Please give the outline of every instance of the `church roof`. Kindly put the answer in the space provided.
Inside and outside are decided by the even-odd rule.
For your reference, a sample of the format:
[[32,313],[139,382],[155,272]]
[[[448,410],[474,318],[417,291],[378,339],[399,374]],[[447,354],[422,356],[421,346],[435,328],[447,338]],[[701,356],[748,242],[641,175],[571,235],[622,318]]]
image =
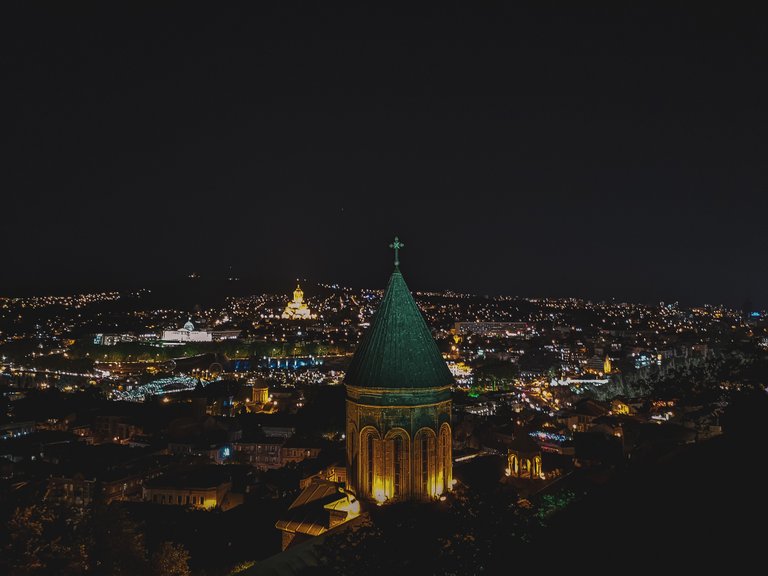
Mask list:
[[346,494],[340,490],[338,483],[322,480],[316,480],[304,489],[297,498],[290,506],[284,517],[278,520],[275,526],[279,530],[283,530],[316,536],[328,530],[329,524],[329,513],[325,507],[342,499],[347,500]]
[[539,444],[532,439],[527,433],[521,431],[515,435],[514,439],[508,446],[509,449],[520,453],[536,453],[541,451]]
[[383,298],[370,326],[364,335],[346,374],[345,383],[352,386],[376,388],[428,388],[448,386],[453,382],[453,378],[399,270],[395,269],[390,279]]

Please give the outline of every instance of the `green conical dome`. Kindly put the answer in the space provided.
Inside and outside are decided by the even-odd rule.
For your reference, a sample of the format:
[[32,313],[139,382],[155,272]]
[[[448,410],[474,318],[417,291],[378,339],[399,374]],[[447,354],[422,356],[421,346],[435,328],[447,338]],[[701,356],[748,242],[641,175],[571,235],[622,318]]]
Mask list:
[[454,380],[400,272],[397,268],[390,278],[385,294],[368,330],[364,335],[346,374],[345,383],[352,386],[375,388],[427,388],[449,386]]

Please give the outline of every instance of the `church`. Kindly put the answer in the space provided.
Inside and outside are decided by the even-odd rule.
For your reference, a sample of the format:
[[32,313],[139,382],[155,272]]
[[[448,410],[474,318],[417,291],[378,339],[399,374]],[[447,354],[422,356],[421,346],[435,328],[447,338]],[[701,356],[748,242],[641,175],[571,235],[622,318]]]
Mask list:
[[297,320],[315,319],[316,315],[312,313],[308,306],[304,301],[304,293],[299,284],[293,292],[293,300],[287,304],[281,316],[282,319]]
[[452,469],[451,390],[453,378],[411,293],[399,268],[399,251],[403,246],[397,237],[390,247],[395,249],[395,266],[380,304],[352,359],[345,376],[346,400],[346,487],[328,479],[313,479],[275,525],[282,532],[283,552],[257,564],[252,573],[296,573],[296,568],[316,564],[318,560],[308,541],[358,519],[365,509],[364,503],[383,505],[393,502],[428,501],[440,498],[453,487]]
[[350,488],[360,500],[383,504],[388,502],[412,500],[423,501],[439,497],[452,487],[451,387],[453,378],[411,293],[399,268],[399,250],[404,245],[396,238],[391,246],[395,251],[395,267],[379,307],[360,343],[346,374],[346,415],[347,469]]

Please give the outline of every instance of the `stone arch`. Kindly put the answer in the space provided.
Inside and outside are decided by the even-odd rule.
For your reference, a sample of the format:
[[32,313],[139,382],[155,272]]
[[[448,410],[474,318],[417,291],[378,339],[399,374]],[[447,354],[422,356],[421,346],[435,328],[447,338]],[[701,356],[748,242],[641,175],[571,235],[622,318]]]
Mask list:
[[407,498],[410,493],[411,477],[411,437],[404,428],[392,428],[385,434],[385,457],[386,492],[387,497],[395,500]]
[[535,479],[541,478],[542,472],[542,458],[540,453],[535,453],[511,451],[508,454],[508,474],[515,477]]
[[357,428],[354,422],[350,420],[347,424],[346,436],[347,446],[347,461],[352,467],[356,461],[359,448],[359,444],[357,432]]
[[511,475],[517,476],[519,472],[519,461],[517,455],[514,453],[509,453],[509,470]]
[[542,458],[540,455],[536,455],[533,460],[532,478],[533,477],[537,479],[541,477],[542,473]]
[[438,435],[437,446],[438,450],[437,467],[437,493],[438,495],[451,489],[452,485],[452,434],[450,424],[444,422],[440,427]]
[[436,467],[436,449],[437,439],[434,429],[424,427],[418,430],[414,436],[413,445],[413,469],[412,480],[413,493],[417,498],[428,499],[437,496]]
[[[358,475],[359,485],[363,496],[371,498],[383,497],[383,488],[381,485],[382,454],[381,437],[379,432],[374,426],[367,426],[361,429],[359,436],[359,453]],[[381,490],[382,494],[378,494]]]

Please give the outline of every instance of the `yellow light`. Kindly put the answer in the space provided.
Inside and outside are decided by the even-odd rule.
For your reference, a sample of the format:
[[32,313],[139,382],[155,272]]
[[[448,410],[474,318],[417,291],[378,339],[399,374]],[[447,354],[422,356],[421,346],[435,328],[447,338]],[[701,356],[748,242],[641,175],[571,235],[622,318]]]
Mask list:
[[360,509],[360,505],[359,501],[355,500],[356,501],[351,502],[348,509],[348,513],[350,517],[356,516],[359,515]]

